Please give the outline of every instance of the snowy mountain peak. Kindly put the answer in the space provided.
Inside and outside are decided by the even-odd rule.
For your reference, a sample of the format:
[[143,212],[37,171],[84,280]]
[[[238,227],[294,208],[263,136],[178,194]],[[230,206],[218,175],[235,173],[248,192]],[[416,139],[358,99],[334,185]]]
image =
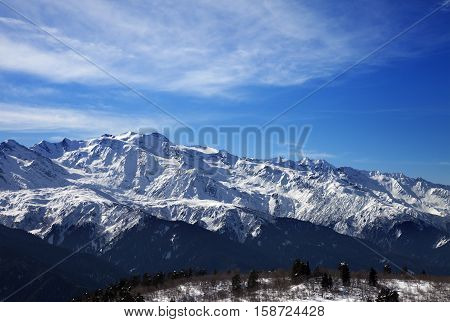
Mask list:
[[300,159],[299,164],[305,166],[309,168],[314,169],[330,170],[335,169],[335,167],[326,161],[321,159],[312,159],[305,157],[301,160]]
[[30,148],[41,155],[51,159],[55,159],[60,157],[66,152],[73,151],[85,146],[85,141],[73,141],[65,137],[61,142],[53,143],[44,140]]
[[115,136],[110,136],[111,138],[124,141],[130,142],[137,139],[138,137],[142,136],[135,132],[131,131],[128,132],[124,133],[123,133],[119,135]]

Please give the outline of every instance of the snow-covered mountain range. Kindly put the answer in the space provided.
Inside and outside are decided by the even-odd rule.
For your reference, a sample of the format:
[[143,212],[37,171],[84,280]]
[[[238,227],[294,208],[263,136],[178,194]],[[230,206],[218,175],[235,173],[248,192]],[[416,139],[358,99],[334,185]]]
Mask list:
[[[63,240],[65,231],[88,224],[94,227],[93,234],[103,235],[101,243],[111,240],[125,230],[133,227],[145,216],[151,215],[168,220],[178,220],[198,225],[211,231],[227,234],[232,239],[241,242],[259,235],[262,224],[272,222],[277,217],[287,217],[329,227],[342,234],[374,240],[374,236],[401,235],[400,223],[409,222],[432,227],[443,234],[436,239],[435,247],[439,248],[447,243],[450,229],[450,186],[435,184],[422,179],[414,179],[401,174],[392,174],[335,167],[325,161],[305,159],[297,162],[286,160],[259,160],[237,157],[227,152],[199,146],[191,147],[174,144],[159,133],[145,135],[131,132],[117,136],[107,135],[84,141],[64,140],[58,143],[42,142],[30,148],[24,147],[11,139],[0,144],[0,223],[10,227],[23,229],[57,244]],[[55,241],[51,235],[57,226],[59,233]]]

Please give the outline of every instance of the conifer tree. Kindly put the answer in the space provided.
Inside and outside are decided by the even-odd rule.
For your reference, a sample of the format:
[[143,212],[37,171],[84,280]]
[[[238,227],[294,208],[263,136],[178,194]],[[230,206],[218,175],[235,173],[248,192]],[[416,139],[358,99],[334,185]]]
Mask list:
[[232,278],[232,292],[236,293],[240,292],[242,288],[241,285],[241,280],[239,272],[238,274],[235,274]]
[[258,286],[258,279],[259,277],[257,272],[253,270],[249,273],[247,284],[247,289],[252,290],[257,288]]
[[327,289],[328,287],[328,274],[324,273],[322,276],[321,285],[323,289]]
[[349,286],[350,284],[350,272],[348,264],[344,263],[346,262],[341,262],[343,263],[340,263],[339,268],[341,278],[343,286]]
[[143,274],[143,276],[142,283],[146,286],[150,285],[151,283],[151,276],[150,274],[146,272],[146,273]]
[[370,286],[377,286],[378,282],[377,272],[372,268],[371,267],[369,274],[368,282]]
[[311,272],[308,261],[306,264],[302,261],[298,259],[296,259],[293,264],[291,271],[291,279],[293,283],[297,283],[301,281],[301,280],[310,276]]
[[333,285],[333,283],[331,275],[324,273],[322,276],[321,285],[323,289],[331,289]]

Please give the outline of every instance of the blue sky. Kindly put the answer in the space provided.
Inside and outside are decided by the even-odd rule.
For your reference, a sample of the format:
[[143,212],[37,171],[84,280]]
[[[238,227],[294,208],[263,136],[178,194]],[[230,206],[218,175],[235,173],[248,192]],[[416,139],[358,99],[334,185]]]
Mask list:
[[[159,105],[167,112],[195,129],[205,126],[260,126],[289,106],[439,6],[443,1],[382,1],[128,1],[24,1],[5,0],[17,11]],[[312,130],[302,152],[313,158],[322,158],[338,166],[345,165],[363,169],[399,172],[450,185],[450,9],[448,5],[413,29],[271,124],[282,127],[310,125]],[[29,23],[21,16],[0,4],[0,141],[11,138],[29,146],[43,139],[55,141],[63,137],[87,138],[106,133],[116,134],[146,126],[176,128],[177,122],[131,92]],[[272,154],[285,156],[287,147],[280,145]]]

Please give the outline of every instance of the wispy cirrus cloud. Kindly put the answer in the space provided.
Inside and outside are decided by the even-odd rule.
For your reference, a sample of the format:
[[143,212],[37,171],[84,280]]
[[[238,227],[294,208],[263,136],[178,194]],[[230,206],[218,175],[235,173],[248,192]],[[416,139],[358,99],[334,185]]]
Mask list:
[[110,133],[117,134],[132,130],[136,131],[141,127],[151,127],[157,130],[162,123],[165,126],[175,125],[173,120],[167,118],[157,117],[145,117],[133,115],[128,115],[118,114],[99,109],[89,108],[81,109],[77,108],[42,106],[30,106],[0,103],[1,116],[0,119],[0,131],[20,133],[21,132],[46,132],[69,131],[83,133],[87,135],[96,135],[104,133]]
[[337,157],[337,155],[331,153],[325,152],[316,151],[312,150],[303,150],[302,153],[305,156],[312,159],[332,159]]
[[[177,1],[124,2],[96,0],[62,1],[46,0],[38,3],[19,1],[10,1],[13,6],[44,28],[118,77],[136,86],[153,90],[180,92],[204,96],[225,95],[235,87],[253,85],[271,85],[275,86],[298,85],[310,80],[329,76],[360,57],[386,39],[391,34],[392,22],[385,16],[390,12],[383,7],[382,2],[365,4],[381,14],[355,19],[351,13],[355,6],[345,5],[330,5],[325,10],[323,5],[303,2],[277,1]],[[108,84],[111,80],[85,61],[47,36],[37,31],[3,7],[0,13],[0,56],[0,69],[31,74],[56,82],[79,82],[98,85]],[[367,12],[367,8],[360,7],[361,11]],[[395,55],[402,55],[400,49]]]

